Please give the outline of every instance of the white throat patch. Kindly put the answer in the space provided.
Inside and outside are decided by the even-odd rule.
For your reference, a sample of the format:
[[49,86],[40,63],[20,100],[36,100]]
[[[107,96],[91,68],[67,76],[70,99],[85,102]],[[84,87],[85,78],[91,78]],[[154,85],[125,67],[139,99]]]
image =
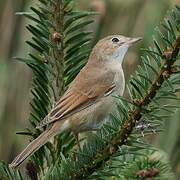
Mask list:
[[113,54],[112,59],[116,61],[120,61],[118,62],[122,63],[125,55],[129,47],[128,45],[123,45],[119,47],[117,51]]

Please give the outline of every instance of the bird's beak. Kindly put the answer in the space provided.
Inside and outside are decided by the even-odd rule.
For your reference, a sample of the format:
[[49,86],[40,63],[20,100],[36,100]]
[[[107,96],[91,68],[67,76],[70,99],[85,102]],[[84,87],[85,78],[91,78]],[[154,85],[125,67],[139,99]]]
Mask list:
[[137,37],[139,38],[129,38],[128,42],[127,42],[130,46],[139,41],[142,40],[142,37]]

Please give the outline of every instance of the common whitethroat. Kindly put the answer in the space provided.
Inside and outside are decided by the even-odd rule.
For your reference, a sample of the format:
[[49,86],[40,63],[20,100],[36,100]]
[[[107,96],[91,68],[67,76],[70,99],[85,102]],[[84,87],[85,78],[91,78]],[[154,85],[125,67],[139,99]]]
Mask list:
[[91,130],[97,129],[100,123],[107,117],[109,112],[113,110],[116,106],[115,99],[112,95],[118,95],[122,96],[124,91],[125,85],[124,72],[123,74],[122,64],[124,57],[129,47],[142,38],[131,38],[120,35],[111,35],[113,36],[108,36],[98,42],[93,49],[90,55],[87,63],[74,80],[70,85],[66,92],[57,102],[55,106],[45,118],[38,126],[39,129],[44,126],[48,127],[43,133],[29,144],[13,161],[10,166],[14,168],[20,165],[25,159],[31,155],[47,142],[51,138],[60,133],[66,130],[69,130],[76,134],[86,131]]

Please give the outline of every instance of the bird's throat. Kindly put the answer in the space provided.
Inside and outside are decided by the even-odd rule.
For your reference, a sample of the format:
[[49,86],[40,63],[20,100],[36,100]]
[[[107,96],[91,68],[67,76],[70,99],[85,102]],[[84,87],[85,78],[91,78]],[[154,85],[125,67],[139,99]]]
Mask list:
[[115,53],[114,53],[112,58],[114,59],[112,60],[118,61],[121,65],[126,54],[129,47],[128,45],[124,45],[124,46],[119,47]]

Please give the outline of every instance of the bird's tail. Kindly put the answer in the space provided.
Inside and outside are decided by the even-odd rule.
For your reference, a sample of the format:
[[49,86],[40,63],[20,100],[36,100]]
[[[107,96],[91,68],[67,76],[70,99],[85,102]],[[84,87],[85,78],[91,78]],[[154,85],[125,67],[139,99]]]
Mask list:
[[48,129],[45,131],[39,136],[34,140],[19,154],[13,161],[9,166],[13,168],[15,168],[19,166],[24,160],[30,156],[42,146],[46,143],[48,142],[48,140],[61,132],[62,132],[61,128],[55,127],[57,126],[53,126],[49,129]]

